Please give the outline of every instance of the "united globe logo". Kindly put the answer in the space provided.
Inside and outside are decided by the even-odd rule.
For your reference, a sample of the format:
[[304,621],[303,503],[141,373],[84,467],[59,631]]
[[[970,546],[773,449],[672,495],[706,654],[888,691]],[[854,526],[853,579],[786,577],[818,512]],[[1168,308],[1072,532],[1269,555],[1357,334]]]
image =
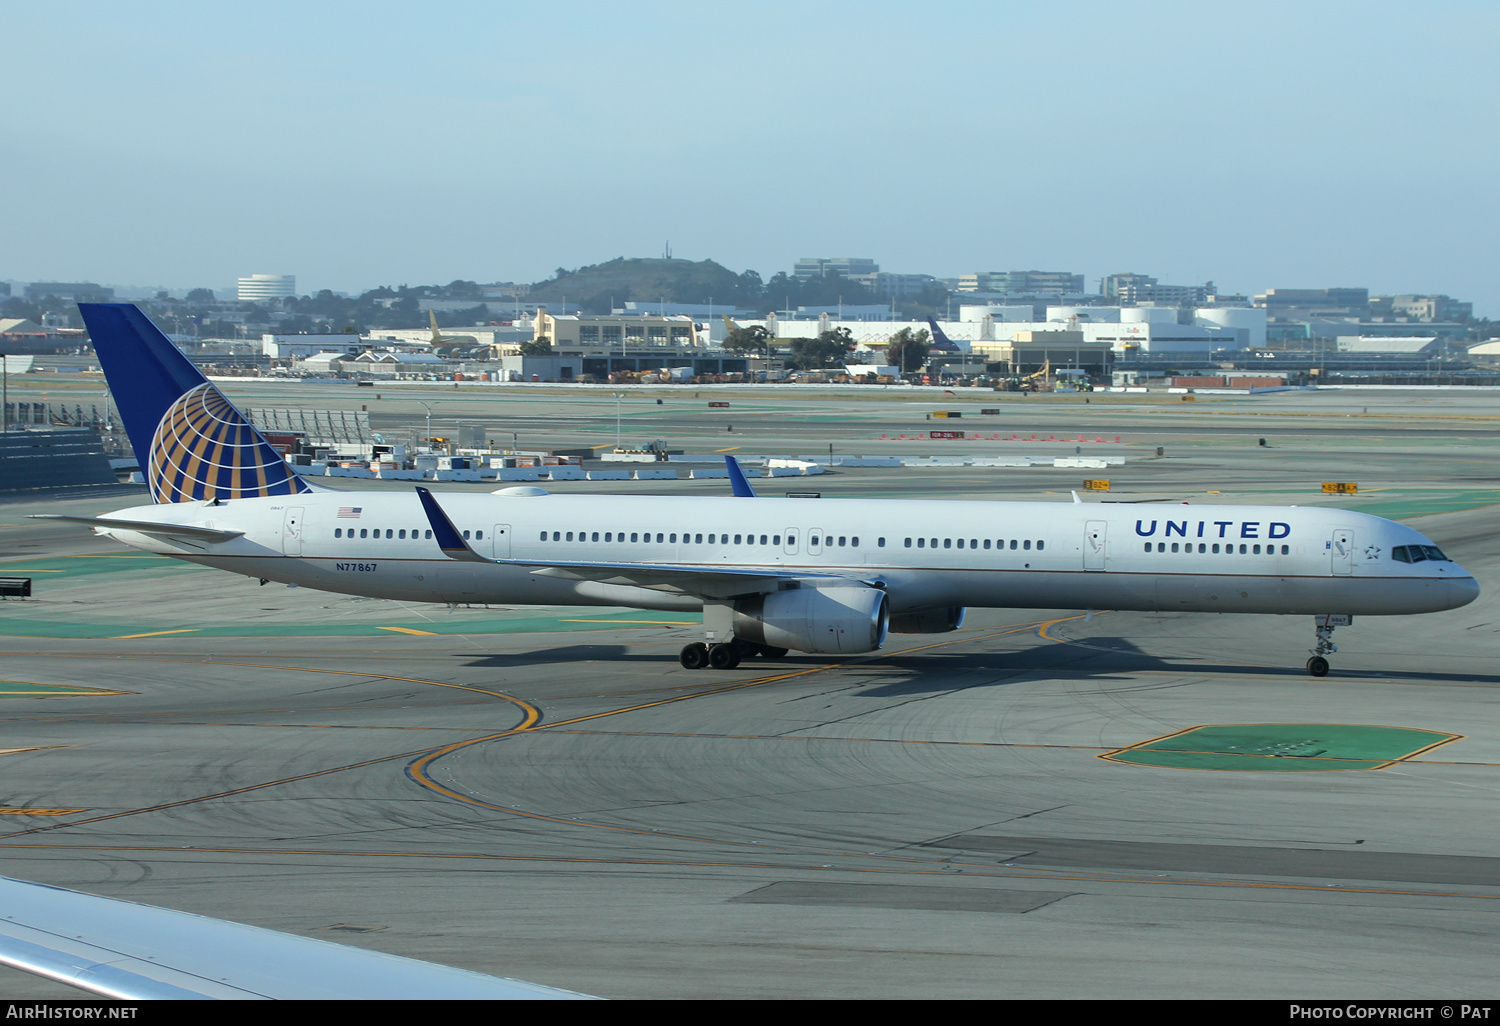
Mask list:
[[147,478],[154,502],[169,503],[218,498],[238,498],[293,494],[312,490],[294,472],[278,452],[269,445],[217,388],[207,381],[182,395],[163,416],[153,436]]

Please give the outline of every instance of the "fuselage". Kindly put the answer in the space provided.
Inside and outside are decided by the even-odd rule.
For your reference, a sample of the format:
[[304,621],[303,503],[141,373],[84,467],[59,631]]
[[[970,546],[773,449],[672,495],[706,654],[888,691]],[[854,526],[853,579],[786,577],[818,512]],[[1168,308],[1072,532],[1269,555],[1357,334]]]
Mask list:
[[[833,574],[878,584],[888,593],[891,614],[954,606],[1385,615],[1429,612],[1465,605],[1479,593],[1473,577],[1437,551],[1430,540],[1405,525],[1365,514],[1319,507],[1082,503],[442,493],[442,507],[478,554],[500,560],[631,563]],[[172,539],[112,528],[105,532],[139,548],[266,580],[356,595],[425,602],[621,606],[675,610],[699,609],[702,600],[688,594],[536,574],[536,566],[458,562],[440,551],[415,493],[321,491],[302,495],[154,505],[121,510],[109,516],[241,531],[241,536],[219,543]]]

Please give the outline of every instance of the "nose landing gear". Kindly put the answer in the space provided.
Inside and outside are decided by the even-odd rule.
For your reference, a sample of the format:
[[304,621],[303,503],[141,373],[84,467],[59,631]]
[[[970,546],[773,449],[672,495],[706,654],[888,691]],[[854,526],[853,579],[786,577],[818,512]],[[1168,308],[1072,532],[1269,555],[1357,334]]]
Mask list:
[[1347,626],[1352,624],[1353,616],[1346,614],[1324,614],[1315,616],[1315,630],[1317,639],[1315,647],[1310,650],[1313,654],[1307,661],[1306,668],[1309,674],[1316,677],[1325,677],[1329,671],[1329,664],[1326,655],[1337,652],[1337,646],[1331,641],[1335,626]]

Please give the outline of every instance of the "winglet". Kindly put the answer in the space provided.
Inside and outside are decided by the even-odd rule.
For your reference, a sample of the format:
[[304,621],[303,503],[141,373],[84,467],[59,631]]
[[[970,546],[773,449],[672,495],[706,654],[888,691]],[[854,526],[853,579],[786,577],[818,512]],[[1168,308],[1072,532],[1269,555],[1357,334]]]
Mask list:
[[1071,493],[1072,497],[1072,502],[1075,504],[1082,504],[1082,501],[1077,491],[1072,489]]
[[434,536],[444,554],[456,560],[489,563],[493,561],[476,553],[463,538],[459,531],[447,516],[428,489],[417,486],[416,491],[432,528]]
[[729,476],[731,482],[734,497],[757,497],[736,460],[732,455],[726,455],[725,459]]

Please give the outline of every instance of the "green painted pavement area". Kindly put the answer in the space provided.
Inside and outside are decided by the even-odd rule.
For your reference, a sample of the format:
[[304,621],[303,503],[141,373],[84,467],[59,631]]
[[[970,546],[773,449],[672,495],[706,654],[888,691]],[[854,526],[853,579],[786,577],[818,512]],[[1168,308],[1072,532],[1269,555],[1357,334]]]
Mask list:
[[1150,767],[1205,770],[1286,772],[1378,769],[1442,744],[1459,739],[1460,735],[1417,729],[1382,726],[1324,724],[1243,724],[1203,726],[1099,756],[1106,760]]

